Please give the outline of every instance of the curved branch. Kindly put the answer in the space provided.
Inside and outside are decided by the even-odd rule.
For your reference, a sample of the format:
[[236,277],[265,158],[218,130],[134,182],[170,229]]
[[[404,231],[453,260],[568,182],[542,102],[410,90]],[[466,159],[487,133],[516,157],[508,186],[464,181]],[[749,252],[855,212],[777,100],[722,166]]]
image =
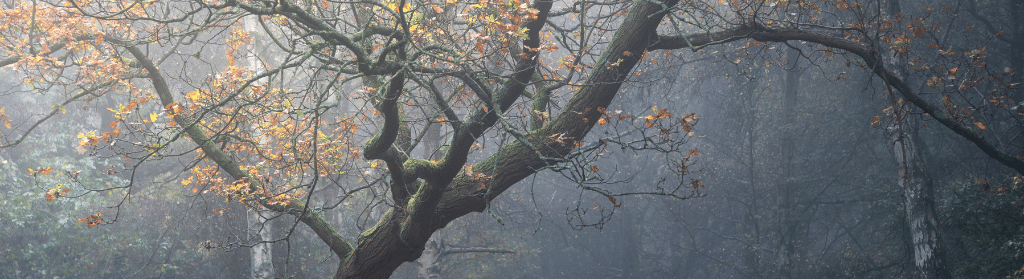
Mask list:
[[785,28],[773,28],[758,24],[749,24],[722,31],[690,36],[685,35],[666,37],[660,37],[662,42],[657,46],[663,49],[675,49],[687,47],[692,48],[702,46],[698,43],[712,44],[730,42],[745,38],[765,42],[782,42],[794,40],[816,43],[827,47],[841,49],[858,56],[863,59],[867,67],[888,85],[896,89],[903,97],[944,126],[974,144],[987,155],[1002,164],[1013,169],[1020,174],[1024,174],[1024,160],[1003,151],[985,140],[984,136],[974,131],[969,127],[955,120],[941,109],[935,107],[917,93],[902,79],[885,67],[880,53],[870,46],[847,39],[827,34],[797,29]]
[[[261,198],[257,201],[263,206],[274,211],[293,215],[308,226],[340,257],[347,257],[352,250],[351,246],[323,217],[319,212],[310,210],[303,201],[296,199],[291,199],[289,204],[271,204],[267,202],[268,198]],[[247,181],[254,189],[262,183],[251,177],[223,150],[213,141],[205,135],[199,126],[189,124],[193,121],[180,114],[172,116],[176,122],[181,124],[190,138],[202,149],[205,154],[234,179]],[[129,43],[117,42],[128,50],[130,54],[134,56],[142,68],[148,72],[147,77],[152,83],[162,105],[166,107],[174,103],[173,96],[165,80],[156,65],[136,46]]]

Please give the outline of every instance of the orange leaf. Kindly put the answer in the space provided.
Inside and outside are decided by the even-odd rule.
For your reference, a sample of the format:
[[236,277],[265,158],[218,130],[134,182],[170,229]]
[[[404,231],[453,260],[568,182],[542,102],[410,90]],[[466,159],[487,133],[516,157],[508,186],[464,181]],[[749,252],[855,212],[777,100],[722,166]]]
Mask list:
[[982,130],[986,130],[986,126],[983,123],[979,122],[974,122],[974,125],[980,129]]
[[53,168],[51,167],[47,167],[43,168],[41,168],[37,171],[41,174],[44,175],[46,175],[52,172],[53,170]]
[[613,196],[609,196],[607,197],[610,202],[614,204],[616,203],[616,198]]
[[599,168],[597,166],[591,165],[591,170],[596,173],[599,172]]

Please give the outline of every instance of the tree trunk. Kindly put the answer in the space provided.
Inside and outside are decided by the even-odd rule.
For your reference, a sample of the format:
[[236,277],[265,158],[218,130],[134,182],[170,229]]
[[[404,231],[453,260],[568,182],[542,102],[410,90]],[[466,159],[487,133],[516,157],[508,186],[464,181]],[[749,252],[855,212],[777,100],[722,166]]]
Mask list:
[[248,225],[251,239],[258,242],[251,250],[251,278],[257,279],[274,278],[275,273],[272,261],[272,245],[263,241],[269,241],[273,238],[271,234],[272,228],[272,222],[266,219],[263,215],[272,213],[265,210],[248,210],[247,215]]
[[906,215],[911,234],[914,249],[915,263],[921,278],[950,278],[941,258],[938,228],[934,211],[933,190],[933,183],[926,169],[910,129],[914,128],[914,121],[910,118],[904,119],[898,116],[888,127],[889,137],[897,164],[898,184],[903,191]]
[[[247,211],[248,230],[250,235],[249,239],[255,240],[256,244],[251,250],[251,278],[257,279],[270,278],[274,278],[274,269],[272,261],[272,249],[271,244],[264,242],[272,240],[272,223],[265,217],[272,213],[261,207],[255,209],[251,209]],[[262,65],[257,53],[259,48],[256,44],[260,41],[254,39],[245,56],[249,69],[255,72],[262,72]],[[257,16],[247,16],[244,21],[244,27],[248,33],[255,37],[260,33],[257,21]]]
[[[802,233],[799,210],[799,201],[796,200],[797,192],[794,181],[793,160],[794,154],[793,150],[795,138],[793,134],[797,130],[794,118],[800,77],[802,73],[797,62],[800,57],[800,49],[790,48],[787,51],[787,61],[782,102],[782,127],[783,135],[780,141],[781,156],[782,156],[780,179],[780,187],[781,195],[779,207],[781,211],[780,241],[782,250],[779,274],[782,278],[793,278],[796,262],[801,260],[803,252],[800,243],[807,237]],[[800,42],[792,42],[798,46]]]

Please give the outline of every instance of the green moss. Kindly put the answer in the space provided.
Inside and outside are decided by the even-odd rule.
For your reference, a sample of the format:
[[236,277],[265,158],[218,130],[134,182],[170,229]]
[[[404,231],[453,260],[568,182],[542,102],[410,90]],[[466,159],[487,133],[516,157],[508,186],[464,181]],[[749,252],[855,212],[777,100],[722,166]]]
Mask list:
[[403,163],[403,168],[405,171],[405,176],[407,180],[411,180],[417,178],[428,176],[438,168],[437,164],[427,160],[421,159],[412,159],[412,158]]

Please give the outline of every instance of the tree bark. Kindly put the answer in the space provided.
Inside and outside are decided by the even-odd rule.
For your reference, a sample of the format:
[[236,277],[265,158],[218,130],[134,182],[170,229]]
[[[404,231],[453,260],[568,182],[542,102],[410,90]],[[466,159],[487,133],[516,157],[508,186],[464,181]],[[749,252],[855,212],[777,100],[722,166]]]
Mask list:
[[264,210],[254,210],[250,209],[247,213],[247,217],[250,236],[249,238],[257,242],[251,249],[251,278],[257,279],[274,278],[275,272],[272,261],[272,247],[270,243],[264,242],[272,240],[272,223],[262,215],[271,213]]
[[915,263],[921,278],[949,278],[950,276],[944,266],[940,252],[940,247],[937,222],[934,211],[933,188],[933,182],[926,169],[910,129],[914,127],[913,121],[908,118],[905,122],[898,117],[888,126],[889,140],[892,145],[894,157],[897,164],[898,184],[902,189],[908,225],[909,225],[914,249]]

